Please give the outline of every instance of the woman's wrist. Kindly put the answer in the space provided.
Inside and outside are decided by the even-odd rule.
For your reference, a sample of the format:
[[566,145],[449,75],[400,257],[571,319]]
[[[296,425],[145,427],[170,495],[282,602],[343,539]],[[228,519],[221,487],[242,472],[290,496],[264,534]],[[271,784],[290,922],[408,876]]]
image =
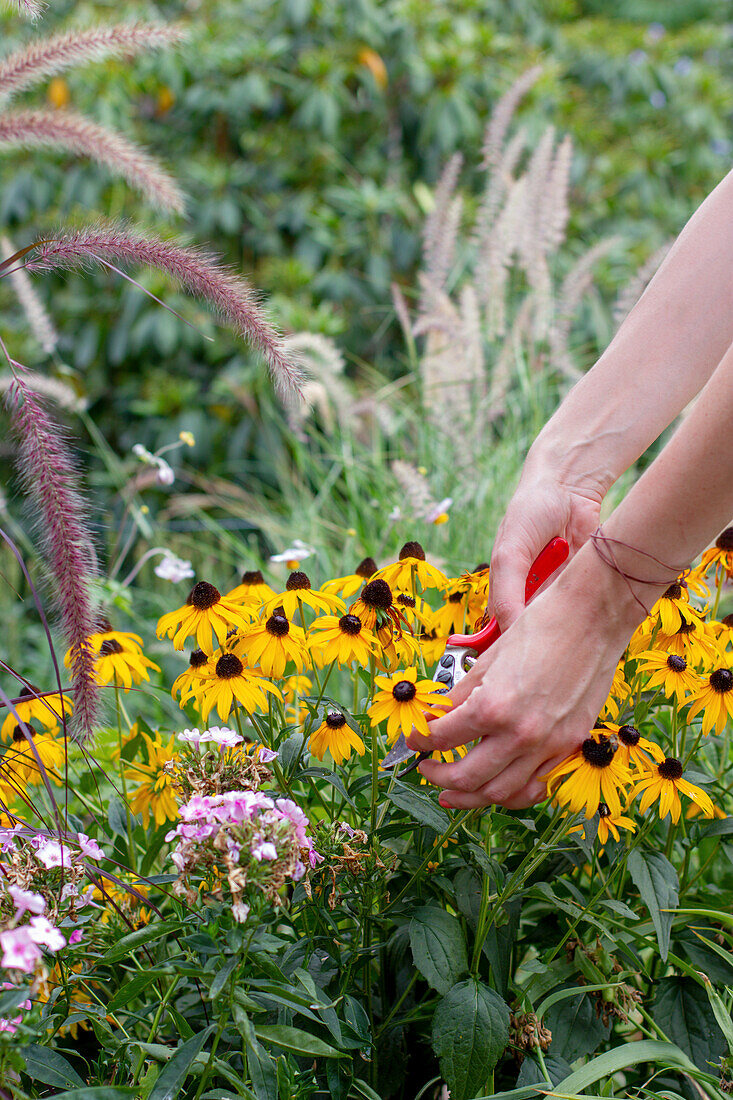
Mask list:
[[564,431],[563,425],[550,422],[533,443],[528,453],[522,476],[544,479],[549,478],[573,492],[601,502],[607,491],[622,471],[616,471],[608,455],[597,440],[582,432]]

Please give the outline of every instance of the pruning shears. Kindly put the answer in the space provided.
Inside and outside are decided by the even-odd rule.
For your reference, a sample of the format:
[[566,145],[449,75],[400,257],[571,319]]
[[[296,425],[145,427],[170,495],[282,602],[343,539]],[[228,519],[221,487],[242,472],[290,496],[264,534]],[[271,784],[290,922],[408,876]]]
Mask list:
[[[500,636],[500,629],[496,618],[492,617],[488,624],[475,633],[470,635],[454,634],[449,637],[443,654],[440,659],[434,679],[445,685],[443,691],[448,692],[468,673],[479,655],[487,650]],[[525,603],[567,558],[569,550],[567,540],[556,536],[542,550],[530,568],[525,584]],[[405,734],[401,733],[394,745],[381,762],[382,769],[390,769],[410,759],[416,752],[407,745]],[[401,778],[417,767],[420,762],[430,756],[432,752],[419,752],[407,767],[394,774]]]

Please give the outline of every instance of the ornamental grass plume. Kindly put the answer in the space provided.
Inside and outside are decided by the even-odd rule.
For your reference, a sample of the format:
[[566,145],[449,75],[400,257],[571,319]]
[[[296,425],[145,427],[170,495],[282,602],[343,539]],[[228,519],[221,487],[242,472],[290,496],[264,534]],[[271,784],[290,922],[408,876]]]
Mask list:
[[83,743],[91,738],[99,708],[99,690],[95,674],[95,652],[88,639],[98,628],[99,618],[92,595],[92,584],[97,572],[92,540],[86,521],[86,508],[78,489],[78,476],[74,461],[59,425],[51,418],[43,401],[19,376],[4,396],[18,444],[17,465],[21,480],[33,506],[45,559],[53,580],[53,596],[62,631],[70,652],[71,690],[74,700],[74,713],[66,725],[73,736]]
[[124,179],[156,207],[183,214],[186,200],[172,177],[159,166],[153,157],[119,134],[77,113],[69,111],[24,110],[9,112],[0,116],[0,147],[43,148],[54,148],[86,156]]
[[39,243],[25,265],[27,270],[75,269],[96,262],[115,269],[113,261],[127,265],[138,264],[155,268],[168,273],[185,291],[208,301],[239,337],[250,342],[264,355],[274,382],[281,394],[297,392],[300,388],[301,370],[295,358],[287,353],[282,340],[258,303],[258,295],[247,281],[216,262],[212,256],[197,248],[185,247],[152,235],[136,232],[121,222],[101,222],[83,229],[63,231]]
[[[71,31],[33,43],[11,54],[0,63],[0,100],[6,100],[51,76],[67,70],[80,63],[102,61],[106,58],[123,58],[129,61],[135,54],[180,43],[187,37],[187,30],[179,24],[167,25],[137,22],[97,28],[82,32]],[[14,0],[18,9],[41,11],[41,6],[34,0]]]
[[20,16],[33,22],[38,19],[45,9],[46,6],[36,0],[5,0],[5,6],[11,9]]
[[[31,331],[47,355],[53,354],[58,342],[58,336],[55,327],[28,276],[21,268],[10,270],[9,276],[12,286],[26,316]],[[8,237],[4,235],[0,237],[0,250],[3,260],[11,259],[16,250]]]

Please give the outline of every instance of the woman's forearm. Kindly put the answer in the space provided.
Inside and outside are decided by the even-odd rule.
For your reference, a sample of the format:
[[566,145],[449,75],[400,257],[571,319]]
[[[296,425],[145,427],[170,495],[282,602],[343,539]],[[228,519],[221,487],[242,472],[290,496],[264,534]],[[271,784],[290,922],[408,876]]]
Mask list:
[[575,481],[601,495],[641,455],[707,382],[733,339],[733,175],[731,171],[701,205],[683,229],[660,268],[610,344],[593,368],[578,382],[540,434],[529,454],[528,463],[549,464],[571,483]]

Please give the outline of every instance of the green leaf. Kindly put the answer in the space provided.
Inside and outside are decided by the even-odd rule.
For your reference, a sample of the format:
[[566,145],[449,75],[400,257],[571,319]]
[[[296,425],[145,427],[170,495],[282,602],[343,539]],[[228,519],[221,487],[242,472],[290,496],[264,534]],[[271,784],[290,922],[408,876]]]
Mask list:
[[503,999],[491,988],[472,977],[455,985],[441,1000],[433,1018],[432,1045],[439,1059],[441,1071],[449,1088],[452,1100],[469,1100],[487,1083],[489,1075],[505,1048],[509,1038],[509,1011]]
[[145,989],[156,980],[159,975],[157,971],[141,971],[120,987],[117,992],[110,1000],[107,1009],[108,1013],[113,1013],[122,1006],[129,1007],[133,1000]]
[[139,1089],[131,1086],[113,1086],[106,1085],[77,1088],[54,1094],[53,1100],[112,1100],[116,1097],[133,1097],[139,1094]]
[[255,1027],[255,1035],[260,1040],[283,1048],[295,1054],[314,1057],[322,1057],[341,1058],[346,1056],[319,1038],[308,1032],[288,1026],[276,1025],[264,1025]]
[[448,830],[451,824],[451,820],[449,816],[429,794],[415,787],[405,784],[395,779],[391,790],[387,792],[387,796],[394,805],[405,812],[408,816],[422,824],[430,827],[439,834]]
[[194,1061],[200,1053],[205,1042],[209,1035],[214,1029],[212,1024],[201,1032],[179,1046],[165,1066],[157,1080],[148,1100],[174,1100],[191,1068]]
[[666,962],[670,941],[670,934],[675,910],[679,900],[677,872],[667,858],[660,852],[642,852],[638,849],[633,849],[629,855],[627,865],[629,871],[642,899],[649,910],[657,935],[661,958]]
[[332,771],[323,768],[312,767],[304,769],[294,778],[314,777],[333,786],[339,793],[342,797],[352,808],[356,809],[355,803],[349,795],[339,775]]
[[592,1053],[608,1037],[609,1031],[598,1017],[595,1010],[595,1002],[583,992],[578,992],[577,984],[575,988],[577,995],[562,1002],[555,1002],[546,1010],[544,1022],[552,1033],[552,1041],[553,1053],[572,1063],[578,1058]]
[[216,973],[209,989],[209,996],[211,1000],[214,1000],[224,988],[232,973],[238,964],[239,959],[235,956],[225,962]]
[[672,976],[660,980],[657,984],[653,1003],[650,1009],[653,1018],[670,1040],[674,1043],[702,1070],[709,1070],[709,1063],[718,1061],[725,1048],[725,1040],[704,988],[690,978],[683,976]]
[[733,1054],[733,1021],[723,999],[715,989],[709,978],[703,974],[702,976],[709,1001],[717,1022],[728,1046],[729,1055]]
[[359,1079],[352,1080],[350,1095],[353,1094],[365,1100],[382,1100],[382,1097],[377,1093],[365,1082]]
[[134,931],[125,936],[105,952],[100,961],[107,963],[119,960],[142,945],[164,937],[169,933],[181,930],[181,923],[177,921],[161,921],[152,923]]
[[58,1088],[68,1088],[72,1086],[84,1086],[84,1082],[70,1064],[58,1052],[37,1044],[29,1044],[21,1048],[20,1052],[25,1061],[25,1072],[33,1079]]
[[446,994],[468,969],[466,946],[460,922],[457,917],[436,906],[425,905],[417,910],[409,926],[410,944],[415,965],[431,986],[442,994]]
[[[660,1064],[668,1068],[680,1069],[684,1072],[696,1072],[696,1068],[683,1051],[673,1044],[657,1040],[643,1040],[623,1044],[596,1057],[559,1083],[554,1090],[556,1094],[563,1095],[579,1093],[602,1078],[611,1076],[629,1067],[649,1062]],[[498,1096],[491,1100],[499,1100]]]

